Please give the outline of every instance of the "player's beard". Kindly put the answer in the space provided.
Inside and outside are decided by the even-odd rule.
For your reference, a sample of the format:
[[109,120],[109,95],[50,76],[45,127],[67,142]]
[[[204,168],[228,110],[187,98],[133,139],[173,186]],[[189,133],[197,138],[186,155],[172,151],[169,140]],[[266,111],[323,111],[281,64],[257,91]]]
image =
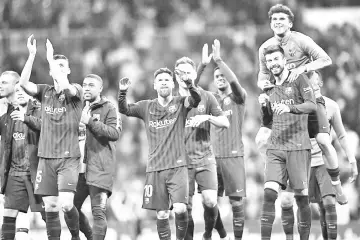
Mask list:
[[[284,67],[283,67],[279,65],[276,65],[271,68],[271,73],[272,71],[273,75],[277,77],[281,75],[284,70]],[[275,67],[279,69],[279,71],[275,72],[273,72],[273,68],[275,68]]]
[[165,88],[161,89],[161,87],[158,92],[161,97],[166,98],[169,96],[170,96],[171,92],[171,89],[169,88]]

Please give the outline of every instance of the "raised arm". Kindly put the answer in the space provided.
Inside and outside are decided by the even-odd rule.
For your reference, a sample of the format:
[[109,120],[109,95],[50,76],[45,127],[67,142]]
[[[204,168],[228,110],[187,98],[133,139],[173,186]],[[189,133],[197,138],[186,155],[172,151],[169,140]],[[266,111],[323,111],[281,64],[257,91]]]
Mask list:
[[28,39],[27,42],[27,47],[29,51],[29,56],[22,71],[20,79],[20,85],[29,95],[34,96],[38,93],[38,90],[37,85],[29,81],[31,75],[34,59],[35,61],[36,51],[37,51],[36,46],[36,38],[35,40],[32,34]]
[[130,80],[127,78],[123,78],[119,80],[119,85],[118,102],[119,112],[127,116],[138,117],[136,118],[144,119],[144,110],[145,106],[143,106],[145,102],[146,101],[141,101],[136,103],[128,104],[127,101],[126,97],[127,91],[129,87],[131,84]]
[[245,102],[246,96],[247,95],[245,90],[240,84],[235,74],[234,73],[227,65],[222,59],[220,55],[220,41],[216,39],[214,42],[213,47],[213,58],[215,62],[220,69],[221,73],[223,73],[226,79],[230,84],[230,86],[234,95],[238,98],[240,102]]
[[313,71],[321,69],[332,64],[332,61],[329,55],[317,44],[309,37],[304,35],[302,40],[301,43],[306,53],[314,60],[309,63],[305,64],[305,66],[306,72],[311,71]]
[[212,58],[212,52],[209,56],[208,51],[208,44],[204,44],[204,45],[202,49],[202,58],[201,62],[198,67],[197,72],[197,76],[194,82],[194,85],[197,86],[200,80],[201,76],[204,71],[206,67],[210,62]]
[[265,90],[270,86],[274,86],[271,84],[270,85],[271,74],[269,70],[268,70],[266,66],[264,53],[264,49],[263,44],[259,49],[258,57],[259,59],[259,68],[258,79],[257,84],[260,89]]
[[336,102],[331,102],[331,106],[329,107],[333,108],[333,115],[330,121],[331,125],[332,125],[340,143],[351,165],[351,171],[352,173],[351,182],[355,181],[358,175],[357,165],[356,160],[354,153],[350,147],[350,146],[345,128],[343,124],[341,115],[339,107]]

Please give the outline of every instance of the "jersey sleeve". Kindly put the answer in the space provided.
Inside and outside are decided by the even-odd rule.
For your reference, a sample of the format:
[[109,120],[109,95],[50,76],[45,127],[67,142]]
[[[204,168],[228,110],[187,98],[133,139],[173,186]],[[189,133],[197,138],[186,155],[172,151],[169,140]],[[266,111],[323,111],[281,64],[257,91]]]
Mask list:
[[120,113],[121,113],[127,116],[136,117],[145,120],[148,107],[149,100],[144,100],[134,103],[132,103],[128,104],[126,98],[126,93],[121,93],[119,94],[118,103],[119,109]]
[[37,93],[34,97],[40,101],[41,102],[42,102],[42,98],[45,91],[48,89],[49,85],[45,84],[37,84]]
[[81,101],[83,94],[83,90],[81,86],[78,84],[74,83],[70,85],[74,86],[76,89],[76,95],[72,97],[75,98],[80,99]]
[[220,106],[214,95],[210,93],[207,93],[209,104],[210,114],[214,116],[221,116],[225,115]]
[[309,79],[303,74],[301,75],[300,75],[297,81],[298,81],[298,85],[300,93],[300,94],[304,100],[304,102],[309,101],[314,103],[315,105],[315,98],[313,90],[309,82]]

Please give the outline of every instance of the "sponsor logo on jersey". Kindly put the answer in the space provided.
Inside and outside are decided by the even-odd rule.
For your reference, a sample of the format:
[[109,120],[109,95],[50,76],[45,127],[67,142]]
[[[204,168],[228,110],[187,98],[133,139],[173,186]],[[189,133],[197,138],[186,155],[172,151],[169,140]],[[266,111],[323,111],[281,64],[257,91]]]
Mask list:
[[177,109],[177,106],[175,105],[171,105],[173,106],[169,106],[168,110],[170,113],[174,113]]
[[233,112],[232,111],[231,109],[229,110],[224,111],[226,117],[227,116],[231,116]]
[[51,106],[45,106],[45,113],[52,115],[57,114],[63,113],[66,112],[66,107],[54,108]]
[[290,95],[294,92],[293,91],[292,87],[288,87],[284,89],[286,90],[284,91],[286,95]]
[[291,57],[294,57],[296,52],[296,47],[294,42],[290,42],[289,45],[288,52]]
[[304,93],[309,93],[313,91],[313,89],[309,86],[310,87],[303,88]]
[[177,118],[172,118],[174,119],[169,119],[153,121],[149,121],[149,126],[157,129],[163,128],[167,127],[171,125],[175,122]]
[[15,141],[24,140],[25,138],[25,134],[21,132],[15,132],[14,134],[13,132],[13,137]]
[[205,110],[205,105],[203,104],[199,105],[198,104],[197,110],[200,112],[204,112]]
[[230,97],[226,97],[224,100],[224,104],[227,105],[228,105],[232,102],[231,101]]
[[276,101],[271,104],[271,108],[274,109],[276,105],[277,106],[278,104],[293,105],[295,104],[295,100],[293,99],[281,99],[280,101]]

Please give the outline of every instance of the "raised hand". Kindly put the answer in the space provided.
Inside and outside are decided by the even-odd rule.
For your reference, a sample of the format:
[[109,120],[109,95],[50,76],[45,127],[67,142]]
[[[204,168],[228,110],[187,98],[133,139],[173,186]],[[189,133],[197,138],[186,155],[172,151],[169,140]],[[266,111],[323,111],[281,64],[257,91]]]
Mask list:
[[213,44],[212,46],[213,54],[213,58],[215,62],[218,62],[222,60],[220,54],[220,41],[216,39],[215,39]]
[[287,81],[291,83],[292,82],[296,80],[299,76],[300,74],[304,73],[306,69],[305,66],[300,66],[296,68],[295,68],[291,70],[290,69],[290,74],[287,80]]
[[132,82],[128,79],[130,78],[125,77],[123,79],[122,77],[119,81],[119,90],[124,91],[125,91],[130,87],[131,83]]
[[211,59],[213,54],[211,53],[209,56],[208,51],[208,44],[204,44],[203,48],[202,49],[202,64],[206,65],[210,63]]
[[54,53],[54,49],[52,44],[48,38],[46,41],[46,53],[47,59],[49,62],[55,60],[53,59]]
[[35,56],[37,51],[36,40],[35,38],[34,40],[34,35],[32,35],[34,34],[30,35],[27,41],[27,47],[29,51],[29,54]]

